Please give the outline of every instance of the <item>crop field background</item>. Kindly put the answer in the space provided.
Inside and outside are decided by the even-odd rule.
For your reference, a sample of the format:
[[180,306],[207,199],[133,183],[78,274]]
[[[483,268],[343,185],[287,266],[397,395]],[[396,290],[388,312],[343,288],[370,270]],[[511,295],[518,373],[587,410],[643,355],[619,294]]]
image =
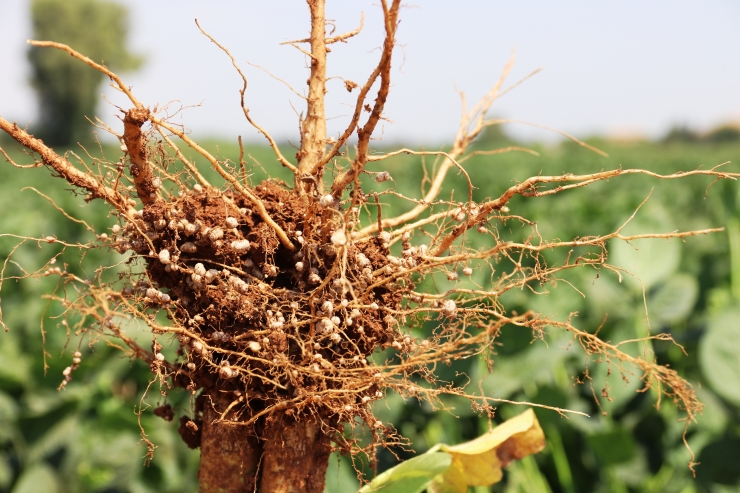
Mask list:
[[[552,197],[512,199],[511,211],[537,223],[538,232],[547,239],[611,233],[627,220],[649,196],[625,231],[638,234],[725,226],[725,232],[679,240],[611,244],[610,263],[642,275],[619,280],[613,272],[582,269],[565,274],[560,283],[507,293],[509,306],[538,310],[564,320],[573,315],[575,324],[608,340],[638,339],[648,332],[672,334],[677,344],[655,341],[651,344],[659,363],[670,365],[695,385],[705,410],[685,436],[696,457],[696,479],[692,478],[681,414],[670,401],[656,402],[656,391],[634,392],[642,385],[633,368],[590,364],[567,334],[556,332],[540,341],[515,326],[503,331],[490,375],[483,360],[454,361],[441,371],[448,381],[479,383],[493,397],[556,406],[584,412],[592,416],[563,418],[551,411],[536,409],[549,443],[543,453],[512,464],[493,492],[732,492],[740,487],[740,309],[740,188],[735,181],[700,178],[666,181],[626,176]],[[145,363],[126,359],[118,349],[97,343],[93,352],[85,349],[82,365],[64,391],[57,391],[70,351],[66,329],[57,319],[62,307],[42,297],[54,290],[54,278],[4,283],[1,304],[10,332],[0,334],[0,491],[26,492],[195,492],[198,452],[187,449],[178,436],[175,422],[165,423],[151,413],[159,394],[139,400],[152,375]],[[540,156],[520,152],[472,158],[465,164],[475,189],[474,201],[497,195],[514,182],[536,174],[589,173],[605,169],[640,167],[663,174],[723,164],[734,171],[740,161],[740,136],[725,128],[698,139],[676,131],[663,141],[611,141],[595,138],[587,141],[610,155],[605,158],[572,143],[528,146]],[[81,224],[68,220],[30,186],[50,197],[57,205],[102,230],[116,222],[99,203],[85,206],[43,168],[20,170],[4,164],[0,169],[0,232],[39,237],[50,235],[83,243],[94,238]],[[377,416],[409,439],[413,450],[381,451],[379,472],[440,442],[455,444],[475,437],[490,426],[473,412],[468,403],[450,399],[442,411],[392,395],[377,408]],[[415,196],[434,160],[407,155],[381,163],[399,185],[399,193]],[[14,254],[15,263],[5,263],[6,275],[39,267],[59,250],[59,245],[27,243]],[[266,147],[251,145],[245,149],[253,184],[268,177],[290,179]],[[96,250],[81,258],[67,253],[57,261],[83,277],[97,268],[126,260],[116,253]],[[327,492],[356,491],[357,480],[347,458],[338,457],[330,464]],[[203,141],[209,150],[238,163],[237,142]],[[157,447],[151,466],[143,466],[146,448],[139,440],[138,411],[141,423]],[[503,133],[488,133],[476,146],[488,149],[512,144]],[[0,237],[0,259],[6,259],[18,239]],[[509,404],[498,406],[496,420],[504,420],[522,410]],[[1,143],[18,162],[32,162],[8,141]],[[103,146],[88,151],[115,159],[121,151]],[[182,395],[171,402],[186,414],[192,403]],[[460,175],[447,183],[448,191],[468,186]],[[488,280],[474,275],[467,282],[485,287]],[[387,199],[396,212],[410,204]],[[643,352],[645,343],[632,343],[628,351]],[[91,163],[81,148],[69,149]],[[522,226],[511,222],[512,232]]]

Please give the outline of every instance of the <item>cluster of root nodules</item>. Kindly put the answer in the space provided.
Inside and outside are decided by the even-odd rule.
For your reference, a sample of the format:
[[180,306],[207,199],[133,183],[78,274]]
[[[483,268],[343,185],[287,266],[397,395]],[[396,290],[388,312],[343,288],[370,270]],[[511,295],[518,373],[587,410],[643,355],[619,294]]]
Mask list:
[[151,311],[166,309],[174,326],[155,328],[155,334],[172,333],[179,339],[178,361],[168,363],[175,385],[192,390],[202,389],[210,395],[230,395],[233,403],[224,419],[243,421],[272,406],[315,412],[342,423],[357,415],[370,420],[366,403],[383,396],[367,358],[376,348],[393,346],[404,351],[413,349],[409,338],[398,332],[398,322],[390,313],[399,311],[404,295],[412,289],[408,277],[387,269],[390,237],[385,233],[355,244],[350,238],[358,210],[346,210],[328,196],[321,198],[297,195],[278,182],[267,181],[253,189],[274,221],[285,231],[296,247],[293,251],[282,244],[274,231],[243,196],[198,188],[169,202],[159,201],[137,213],[138,217],[117,233],[116,244],[121,252],[133,250],[146,259],[146,275],[124,291],[125,296],[139,300]]

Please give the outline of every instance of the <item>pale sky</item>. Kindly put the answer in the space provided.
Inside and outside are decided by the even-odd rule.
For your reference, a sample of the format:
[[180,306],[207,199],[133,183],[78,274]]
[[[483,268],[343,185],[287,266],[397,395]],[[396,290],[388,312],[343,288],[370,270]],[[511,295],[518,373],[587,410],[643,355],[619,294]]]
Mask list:
[[[383,140],[435,145],[452,139],[460,117],[460,100],[455,88],[465,92],[469,103],[476,101],[495,82],[513,49],[518,61],[508,82],[514,82],[540,66],[545,70],[494,104],[492,115],[534,122],[585,137],[592,134],[661,136],[671,125],[684,124],[703,130],[721,123],[740,120],[740,2],[733,0],[495,0],[416,0],[403,10],[392,80],[393,87],[385,115],[392,123],[385,123]],[[131,9],[131,48],[148,56],[143,71],[122,76],[145,105],[180,101],[169,106],[202,104],[174,117],[199,136],[216,135],[230,139],[239,134],[254,141],[261,138],[245,122],[238,103],[239,79],[226,56],[198,32],[193,20],[197,17],[204,28],[230,49],[249,78],[247,103],[254,118],[277,138],[297,141],[297,112],[303,111],[303,101],[282,84],[246,62],[257,64],[304,92],[307,74],[305,56],[290,46],[279,46],[285,40],[307,37],[309,13],[304,1],[294,0],[176,0],[120,0]],[[0,115],[26,125],[38,112],[29,86],[24,41],[31,36],[27,0],[0,0]],[[377,61],[383,37],[377,0],[328,1],[327,17],[336,20],[338,33],[356,28],[363,10],[366,16],[364,32],[346,44],[332,45],[328,73],[362,83]],[[347,120],[353,99],[338,79],[329,82],[327,98],[330,132],[336,135]],[[548,139],[546,131],[510,125],[509,132],[527,139]],[[116,109],[103,103],[98,115],[114,126]],[[124,99],[107,88],[104,93],[114,102],[126,107]]]

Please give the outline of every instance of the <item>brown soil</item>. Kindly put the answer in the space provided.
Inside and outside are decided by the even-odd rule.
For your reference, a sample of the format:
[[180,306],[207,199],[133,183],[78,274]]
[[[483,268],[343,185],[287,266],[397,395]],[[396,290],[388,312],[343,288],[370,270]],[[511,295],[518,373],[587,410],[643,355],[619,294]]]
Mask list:
[[[332,234],[338,230],[351,234],[351,213],[335,205],[324,205],[315,197],[301,196],[277,181],[264,182],[253,189],[272,218],[300,248],[291,252],[242,196],[211,190],[192,191],[169,202],[159,200],[145,207],[140,220],[127,224],[115,240],[120,252],[132,250],[146,259],[146,272],[126,294],[154,310],[165,308],[177,328],[160,331],[177,333],[180,345],[178,361],[174,363],[173,383],[192,392],[200,391],[194,419],[180,417],[180,434],[190,447],[201,446],[204,459],[208,442],[228,442],[230,437],[212,437],[238,432],[250,437],[256,451],[264,451],[266,461],[288,461],[311,468],[326,467],[332,432],[358,416],[373,425],[367,402],[378,398],[374,375],[366,358],[376,349],[404,339],[392,314],[400,309],[403,295],[413,288],[407,275],[399,280],[389,268],[387,239],[375,237],[363,242],[332,242]],[[287,444],[290,429],[305,434],[303,452]],[[229,428],[213,420],[242,424]],[[305,492],[323,489],[306,484]],[[211,468],[206,477],[222,475]],[[385,277],[393,282],[377,282]],[[170,416],[162,407],[163,418]]]

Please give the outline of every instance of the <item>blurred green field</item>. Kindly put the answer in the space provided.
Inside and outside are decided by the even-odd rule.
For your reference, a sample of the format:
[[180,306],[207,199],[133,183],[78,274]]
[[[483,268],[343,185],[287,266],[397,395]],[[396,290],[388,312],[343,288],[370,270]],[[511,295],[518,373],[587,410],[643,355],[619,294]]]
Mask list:
[[[699,463],[695,480],[687,465],[691,457],[682,440],[684,425],[681,412],[666,398],[657,409],[655,391],[639,392],[639,375],[625,367],[625,382],[619,369],[590,363],[567,335],[554,330],[542,341],[532,341],[532,334],[511,327],[503,332],[491,375],[479,360],[456,361],[439,371],[446,380],[464,383],[469,378],[472,393],[481,379],[484,390],[498,398],[533,402],[584,411],[593,417],[565,419],[550,411],[536,410],[549,442],[544,452],[509,466],[504,481],[490,489],[497,492],[740,492],[740,184],[700,177],[669,181],[642,176],[627,176],[549,197],[512,199],[510,211],[536,222],[539,233],[547,239],[606,234],[618,228],[654,190],[626,232],[638,233],[725,227],[725,232],[679,240],[612,244],[610,262],[639,274],[644,284],[652,333],[669,332],[686,351],[665,341],[652,343],[658,362],[669,365],[694,384],[706,409],[685,435]],[[0,293],[4,318],[12,330],[0,334],[0,492],[196,492],[198,452],[188,450],[178,437],[175,422],[166,423],[144,409],[140,422],[157,447],[151,467],[143,467],[146,446],[140,442],[136,411],[151,374],[145,363],[128,361],[118,350],[100,343],[91,349],[82,341],[83,363],[64,392],[55,390],[80,341],[54,319],[62,308],[42,298],[54,289],[54,279],[6,281]],[[730,160],[727,170],[738,172],[740,142],[615,142],[593,139],[588,142],[609,153],[608,159],[569,142],[551,146],[533,145],[540,157],[520,152],[471,159],[465,164],[475,188],[474,201],[496,196],[513,183],[535,174],[587,173],[619,167],[645,168],[662,174],[711,167]],[[549,296],[525,291],[509,292],[502,301],[509,310],[534,309],[563,320],[576,311],[575,325],[592,332],[603,323],[602,338],[614,341],[644,337],[647,327],[641,284],[628,276],[621,284],[614,275],[585,268],[562,275],[564,282],[537,288]],[[23,170],[0,164],[0,233],[39,237],[53,235],[71,242],[95,239],[83,226],[65,219],[47,200],[25,187],[34,186],[72,214],[103,231],[115,222],[101,203],[86,204],[44,168]],[[468,403],[450,399],[448,413],[392,395],[376,409],[380,421],[393,423],[419,453],[439,442],[452,444],[468,440],[488,429],[489,423],[472,412]],[[368,189],[392,186],[405,195],[418,196],[425,166],[431,171],[434,159],[405,156],[371,165],[373,171],[389,170],[395,182],[366,182]],[[289,181],[291,174],[278,165],[267,147],[253,145],[246,148],[252,181],[257,182],[269,175]],[[27,243],[13,254],[13,260],[27,270],[39,268],[60,249],[58,245]],[[81,260],[70,252],[60,259],[82,275],[91,275],[98,266],[116,263],[118,254],[93,250]],[[356,483],[345,458],[331,462],[328,492],[355,491]],[[467,191],[465,180],[453,174],[441,196],[466,201]],[[598,396],[608,379],[612,401],[601,398],[597,407],[590,386],[575,383],[587,365]],[[209,141],[204,146],[221,156],[239,162],[237,144]],[[190,412],[189,398],[176,392],[169,398],[179,415]],[[382,471],[398,461],[389,451],[380,450],[378,469]],[[18,240],[0,237],[0,258],[6,259]],[[521,408],[505,404],[498,408],[497,422],[520,412]],[[530,231],[513,224],[501,234],[519,238]],[[482,149],[506,144],[494,135],[476,144]],[[408,209],[409,203],[385,195],[392,210]],[[21,161],[28,162],[13,145],[3,140],[2,146]],[[153,391],[144,406],[157,406],[159,392]],[[7,263],[6,276],[19,274],[18,265]],[[485,287],[488,279],[473,276],[469,281]],[[116,160],[119,151],[105,147],[109,159]],[[394,450],[401,459],[415,455],[410,451]],[[556,262],[563,251],[547,258]],[[47,342],[42,345],[42,320]],[[416,327],[421,333],[434,327]],[[636,344],[627,351],[644,349]]]

